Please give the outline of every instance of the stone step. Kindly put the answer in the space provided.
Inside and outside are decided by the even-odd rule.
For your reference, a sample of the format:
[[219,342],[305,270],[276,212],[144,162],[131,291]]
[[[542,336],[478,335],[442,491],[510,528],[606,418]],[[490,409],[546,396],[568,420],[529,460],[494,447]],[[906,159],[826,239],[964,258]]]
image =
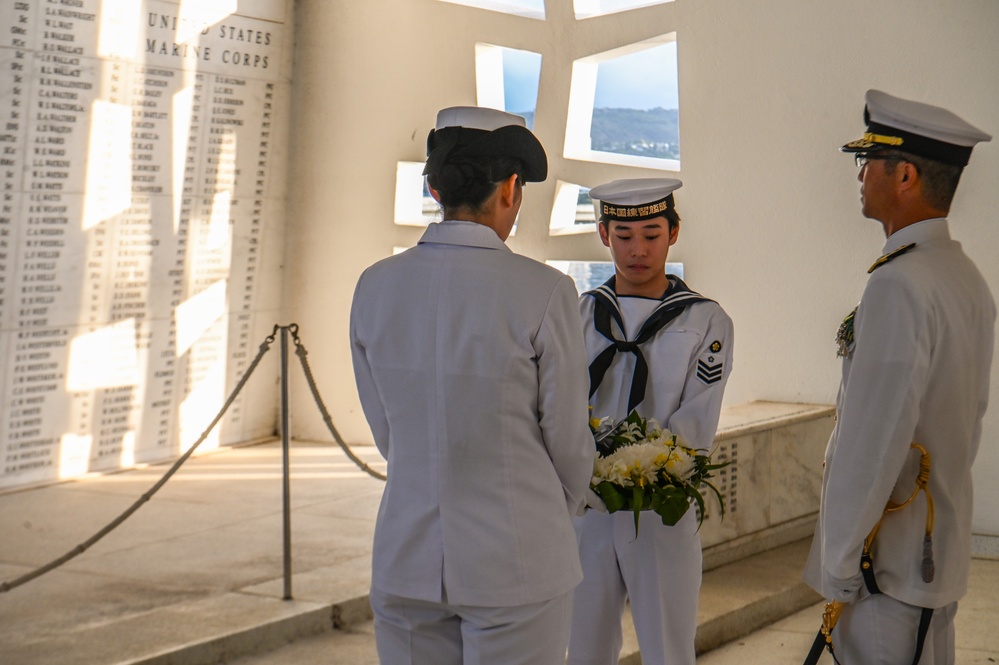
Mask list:
[[[765,551],[705,572],[702,585],[696,643],[697,654],[702,654],[812,605],[822,599],[799,580],[810,542],[806,539]],[[290,644],[266,653],[258,653],[227,661],[236,665],[289,665],[302,662],[323,662],[332,665],[378,665],[372,622],[356,609],[349,614],[353,620],[342,622],[339,628],[322,635],[301,639],[291,638]],[[641,665],[641,659],[630,615],[627,611],[622,624],[625,632],[620,665]],[[821,618],[816,615],[816,626]]]
[[812,539],[806,538],[735,561],[704,573],[699,604],[696,646],[697,653],[704,653],[814,604],[823,598],[800,580]]
[[[283,580],[274,579],[223,594],[169,604],[123,618],[110,617],[65,631],[47,634],[44,638],[4,644],[2,652],[14,662],[27,664],[59,662],[63,665],[213,665],[247,657],[260,657],[259,663],[283,663],[288,649],[303,648],[317,635],[320,642],[350,642],[353,649],[366,649],[375,658],[367,593],[370,576],[370,556],[363,555],[295,575],[293,601],[283,601]],[[698,617],[697,651],[703,653],[742,636],[819,600],[799,579],[809,544],[806,538],[718,566],[704,573]],[[641,662],[630,616],[624,618],[624,643],[621,662],[630,665]],[[57,571],[39,584],[62,585],[64,574]],[[715,558],[705,555],[709,566]]]
[[[320,641],[345,642],[375,653],[370,627],[371,614],[367,598],[371,562],[367,554],[297,574],[294,579],[294,600],[284,601],[282,579],[251,585],[228,593],[156,607],[121,618],[111,617],[22,642],[13,641],[3,646],[4,662],[33,663],[143,665],[212,665],[258,654],[262,663],[281,663],[287,650],[320,634]],[[698,620],[697,651],[702,653],[747,634],[818,600],[799,580],[809,541],[801,540],[715,567],[704,574]],[[630,616],[624,618],[623,663],[632,665],[641,662]],[[46,585],[61,585],[66,574],[58,571],[40,581],[36,590],[43,593]]]

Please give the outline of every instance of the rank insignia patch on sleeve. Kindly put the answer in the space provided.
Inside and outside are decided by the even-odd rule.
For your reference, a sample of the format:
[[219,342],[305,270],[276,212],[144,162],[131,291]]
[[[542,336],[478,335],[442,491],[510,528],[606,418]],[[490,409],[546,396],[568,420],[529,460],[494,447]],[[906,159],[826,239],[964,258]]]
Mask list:
[[704,383],[709,385],[721,380],[723,373],[723,363],[711,365],[702,360],[700,358],[697,362],[697,377]]
[[722,348],[722,344],[719,340],[715,340],[715,341],[711,343],[710,347],[709,347],[711,352],[715,353],[719,352]]

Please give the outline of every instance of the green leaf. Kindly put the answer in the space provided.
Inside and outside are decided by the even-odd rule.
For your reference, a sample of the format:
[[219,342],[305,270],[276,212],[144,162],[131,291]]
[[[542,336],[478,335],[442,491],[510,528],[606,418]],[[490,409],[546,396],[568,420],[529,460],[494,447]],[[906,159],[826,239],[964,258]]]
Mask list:
[[595,486],[594,490],[604,502],[607,507],[609,513],[617,512],[625,507],[626,501],[625,495],[612,483],[608,481],[604,481]]
[[642,509],[645,497],[644,490],[642,487],[634,486],[632,493],[632,498],[633,502],[632,507],[634,514],[635,531],[636,539],[638,535],[640,514]]
[[707,485],[714,493],[717,498],[719,502],[721,514],[721,518],[724,519],[725,510],[725,506],[723,497],[719,490],[711,483],[705,480],[703,484]]
[[704,501],[702,495],[695,488],[690,488],[689,491],[690,496],[697,502],[700,513],[698,525],[698,531],[703,522],[706,510]]
[[689,500],[683,491],[673,486],[667,486],[660,489],[654,494],[650,508],[662,518],[663,525],[671,526],[677,524],[687,511],[689,507]]

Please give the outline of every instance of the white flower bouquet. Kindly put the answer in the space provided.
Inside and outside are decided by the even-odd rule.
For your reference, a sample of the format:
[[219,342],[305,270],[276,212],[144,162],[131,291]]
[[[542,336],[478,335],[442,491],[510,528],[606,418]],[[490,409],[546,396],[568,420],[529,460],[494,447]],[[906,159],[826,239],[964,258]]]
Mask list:
[[608,418],[591,418],[589,423],[597,445],[597,452],[591,486],[606,504],[609,513],[627,509],[634,513],[636,536],[641,511],[652,511],[659,515],[664,525],[673,526],[684,516],[693,501],[699,506],[701,523],[705,514],[705,503],[699,488],[706,486],[714,492],[724,515],[724,504],[721,494],[709,480],[715,471],[731,463],[713,464],[709,455],[690,448],[682,438],[662,428],[655,419],[643,419],[634,410],[625,420],[613,425]]

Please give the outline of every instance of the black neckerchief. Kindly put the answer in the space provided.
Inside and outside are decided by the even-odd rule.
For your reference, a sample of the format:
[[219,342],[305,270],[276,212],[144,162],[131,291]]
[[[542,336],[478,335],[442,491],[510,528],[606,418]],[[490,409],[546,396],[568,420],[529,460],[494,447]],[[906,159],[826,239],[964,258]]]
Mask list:
[[600,385],[617,352],[630,352],[636,356],[636,364],[631,385],[626,413],[630,413],[644,400],[649,372],[647,363],[640,347],[679,315],[688,305],[708,299],[690,290],[682,280],[674,276],[669,277],[670,283],[658,306],[643,324],[634,341],[620,340],[614,336],[612,321],[616,322],[622,337],[625,329],[615,287],[615,277],[613,276],[600,287],[583,294],[594,299],[594,324],[596,331],[612,342],[589,365],[590,384],[589,397],[593,396]]

